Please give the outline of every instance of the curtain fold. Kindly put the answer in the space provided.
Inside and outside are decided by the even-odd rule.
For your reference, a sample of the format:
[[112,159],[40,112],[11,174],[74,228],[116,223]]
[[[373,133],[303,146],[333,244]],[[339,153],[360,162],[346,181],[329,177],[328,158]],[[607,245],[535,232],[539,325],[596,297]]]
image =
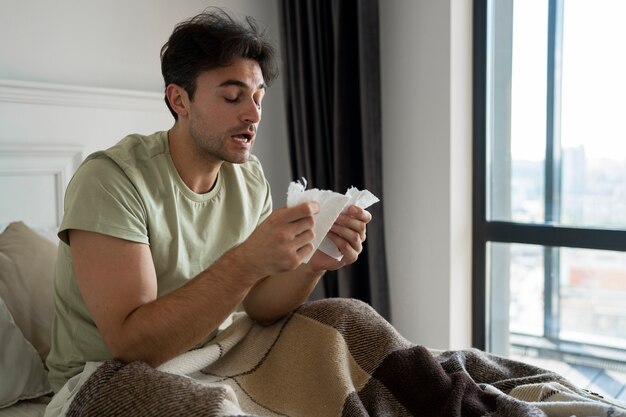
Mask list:
[[383,316],[390,320],[390,313],[383,222],[381,111],[378,0],[279,0],[284,82],[291,166],[294,179],[305,177],[312,187],[344,192],[351,186],[370,190],[382,200],[369,209],[374,218],[368,226],[367,239],[362,253],[356,263],[326,276],[313,294],[313,298],[332,297],[352,297],[367,302]]

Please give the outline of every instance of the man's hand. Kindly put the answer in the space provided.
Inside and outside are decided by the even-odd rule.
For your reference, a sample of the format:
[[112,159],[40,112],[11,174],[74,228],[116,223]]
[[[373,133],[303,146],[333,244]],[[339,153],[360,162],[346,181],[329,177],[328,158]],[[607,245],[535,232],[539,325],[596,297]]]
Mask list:
[[[255,232],[241,247],[257,247],[265,254],[260,259],[270,264],[272,260],[270,256],[273,250],[278,250],[278,245],[270,237],[260,240],[269,230],[291,229],[283,219],[293,217],[302,219],[294,221],[306,226],[300,233],[302,241],[294,246],[301,248],[295,251],[297,255],[291,257],[288,265],[283,264],[273,265],[284,271],[261,280],[251,289],[243,303],[248,315],[258,322],[268,324],[283,317],[304,302],[327,270],[334,270],[355,261],[362,250],[362,244],[366,237],[366,226],[371,220],[371,214],[356,206],[350,206],[346,214],[341,214],[333,225],[328,235],[344,255],[340,262],[319,251],[315,253],[307,264],[300,264],[313,249],[311,242],[314,237],[312,232],[313,222],[312,215],[319,210],[319,204],[306,210],[306,204],[286,209],[279,209],[275,219],[273,213]],[[299,233],[291,231],[291,240],[296,241]],[[283,251],[288,254],[293,253],[294,248]],[[280,241],[290,241],[283,236]],[[263,232],[258,236],[253,236],[258,232]],[[286,249],[291,245],[285,244]]]
[[347,265],[354,263],[357,259],[363,248],[362,244],[366,238],[366,225],[371,221],[372,217],[369,212],[357,206],[353,205],[349,207],[347,212],[340,215],[331,228],[328,234],[328,238],[335,244],[343,255],[343,258],[339,261],[329,256],[318,250],[308,263],[313,271],[335,270]]
[[241,260],[243,265],[254,275],[260,278],[292,270],[296,268],[302,263],[304,258],[314,250],[312,243],[314,236],[313,228],[314,224],[313,216],[319,212],[319,204],[315,202],[308,202],[290,208],[284,207],[276,210],[250,235],[246,241],[233,250]]

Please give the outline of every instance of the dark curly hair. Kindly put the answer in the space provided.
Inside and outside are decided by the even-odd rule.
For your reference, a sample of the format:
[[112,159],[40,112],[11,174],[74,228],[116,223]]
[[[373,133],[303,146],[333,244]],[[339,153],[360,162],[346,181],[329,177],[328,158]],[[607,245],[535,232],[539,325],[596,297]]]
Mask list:
[[[166,88],[171,82],[184,88],[192,101],[196,88],[196,79],[201,72],[230,65],[235,58],[243,58],[255,60],[260,66],[264,79],[265,84],[269,86],[278,74],[278,66],[276,62],[276,51],[274,47],[265,37],[265,32],[260,30],[252,17],[246,17],[244,23],[236,20],[223,10],[218,8],[211,8],[196,16],[177,24],[169,39],[161,49],[161,68]],[[165,103],[176,120],[178,116],[165,96]]]

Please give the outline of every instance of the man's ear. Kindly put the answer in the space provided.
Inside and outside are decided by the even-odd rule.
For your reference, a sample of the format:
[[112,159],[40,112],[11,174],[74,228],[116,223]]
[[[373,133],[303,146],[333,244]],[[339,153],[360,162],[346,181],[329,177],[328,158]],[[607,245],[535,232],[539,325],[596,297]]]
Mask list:
[[168,101],[172,109],[177,113],[179,117],[187,117],[189,110],[189,98],[187,93],[184,88],[176,84],[173,83],[166,86],[165,93]]

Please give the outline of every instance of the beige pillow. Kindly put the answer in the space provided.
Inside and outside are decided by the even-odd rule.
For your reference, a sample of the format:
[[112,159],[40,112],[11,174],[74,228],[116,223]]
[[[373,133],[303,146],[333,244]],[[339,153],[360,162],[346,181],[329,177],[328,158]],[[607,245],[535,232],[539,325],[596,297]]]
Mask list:
[[52,294],[54,270],[57,246],[28,227],[22,222],[12,222],[0,235],[0,296],[5,302],[10,313],[26,339],[30,342],[44,362],[50,348],[52,314],[53,316],[53,298]]
[[4,301],[0,297],[0,332],[2,339],[0,346],[0,409],[11,405],[20,400],[36,398],[51,392],[44,365],[37,352],[25,338],[13,319]]

